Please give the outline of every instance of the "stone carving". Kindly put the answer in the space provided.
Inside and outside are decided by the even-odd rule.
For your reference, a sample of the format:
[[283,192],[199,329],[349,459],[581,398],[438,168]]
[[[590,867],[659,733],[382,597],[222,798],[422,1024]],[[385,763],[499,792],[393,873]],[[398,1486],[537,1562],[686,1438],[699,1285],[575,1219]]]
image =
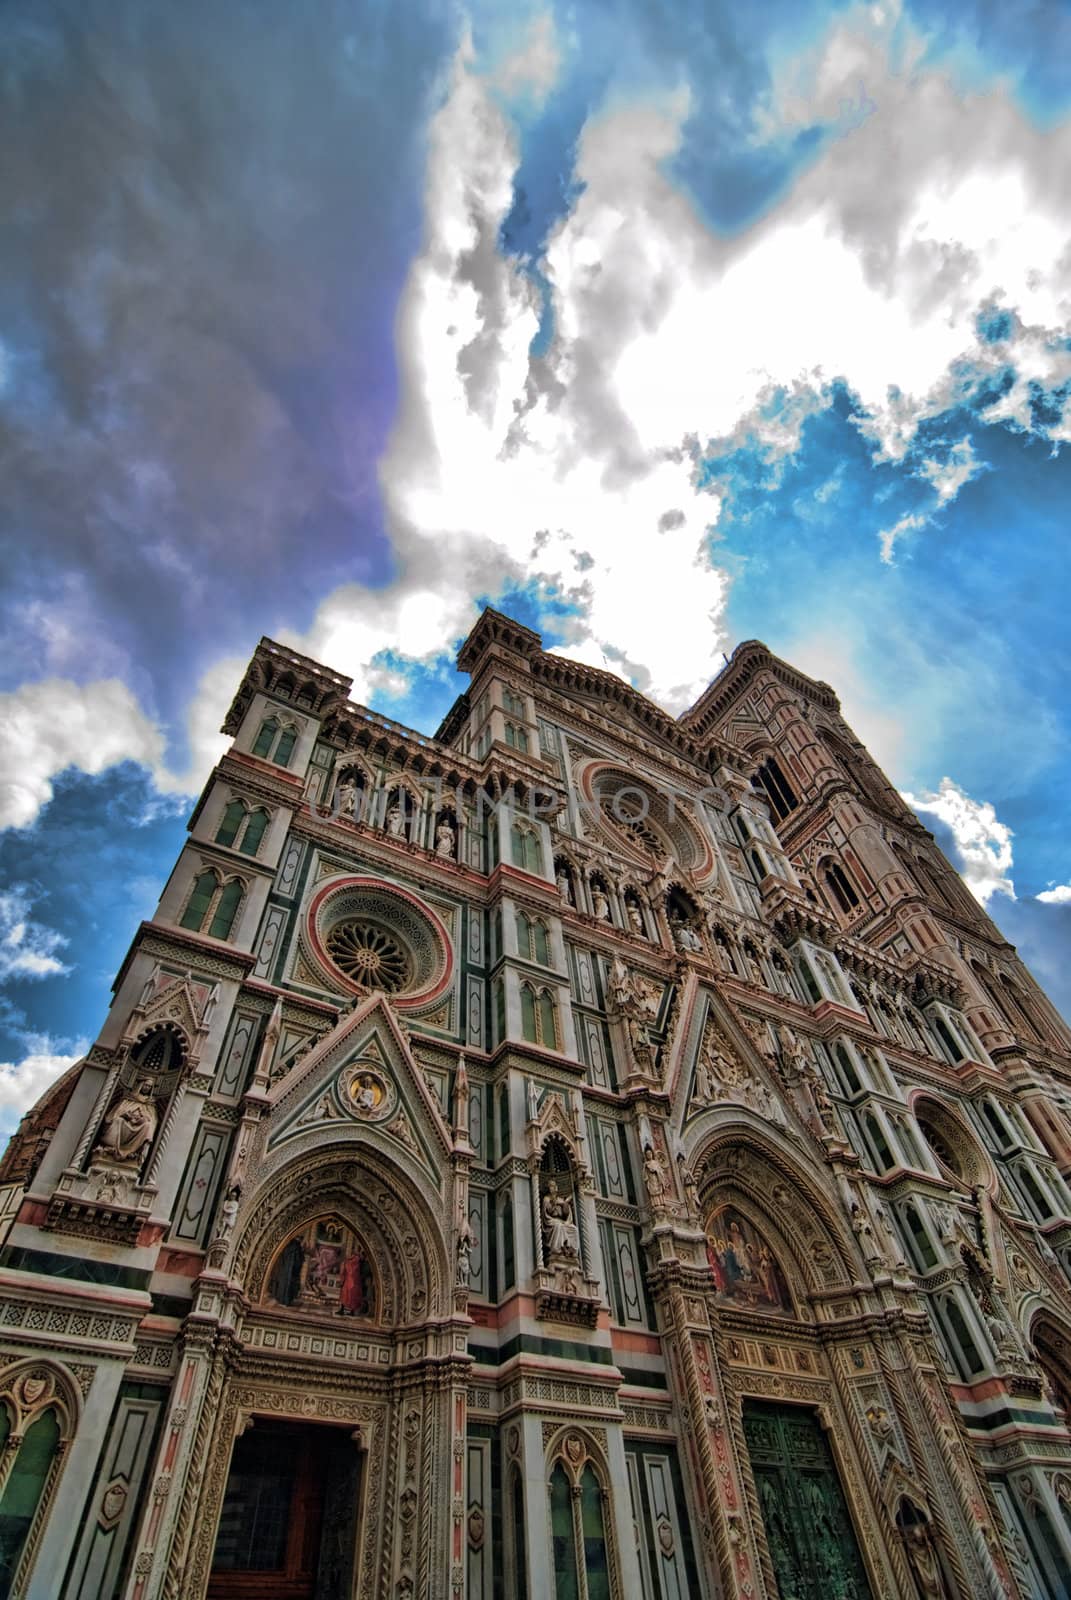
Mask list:
[[556,879],[558,891],[560,896],[567,905],[573,906],[573,899],[571,883],[568,874],[563,870],[559,870]]
[[454,860],[456,856],[456,834],[453,826],[449,819],[443,818],[439,823],[436,829],[435,842],[435,853],[438,858]]
[[906,1527],[903,1532],[908,1559],[918,1592],[920,1600],[948,1600],[949,1592],[942,1573],[933,1538],[930,1523],[918,1520]]
[[548,1264],[578,1262],[580,1255],[580,1242],[578,1229],[573,1214],[572,1200],[568,1195],[559,1192],[557,1182],[553,1178],[548,1182],[542,1203],[542,1214],[545,1250]]
[[352,776],[347,774],[338,783],[335,793],[338,815],[342,817],[352,817],[355,813],[358,790],[357,785]]
[[387,831],[392,837],[401,838],[405,836],[406,826],[406,814],[403,805],[395,803],[388,809],[386,817],[386,825]]
[[117,1102],[106,1118],[102,1135],[91,1156],[91,1173],[135,1180],[139,1177],[158,1125],[158,1117],[151,1080],[142,1079],[132,1093],[128,1093]]
[[607,922],[611,921],[609,900],[603,890],[597,886],[593,886],[592,895],[593,913],[597,920]]
[[645,937],[645,930],[641,911],[638,905],[632,901],[627,901],[627,914],[630,931],[640,937]]
[[643,1173],[644,1183],[653,1209],[661,1209],[666,1201],[667,1190],[665,1174],[658,1156],[652,1144],[648,1143],[644,1148],[643,1161]]

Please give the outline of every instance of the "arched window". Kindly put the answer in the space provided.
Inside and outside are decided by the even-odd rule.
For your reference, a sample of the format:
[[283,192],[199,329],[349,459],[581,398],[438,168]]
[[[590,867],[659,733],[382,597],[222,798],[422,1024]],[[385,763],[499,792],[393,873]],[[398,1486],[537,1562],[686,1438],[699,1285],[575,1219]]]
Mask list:
[[193,889],[180,920],[180,926],[195,931],[201,931],[206,915],[219,886],[219,880],[215,872],[208,870],[198,875],[194,883]]
[[179,926],[197,932],[207,931],[212,938],[225,939],[229,937],[244,894],[244,884],[236,878],[222,884],[215,871],[208,869],[198,875],[180,920]]
[[842,1081],[849,1096],[862,1092],[862,1085],[851,1052],[843,1042],[836,1042],[833,1047],[834,1054]]
[[954,1293],[950,1293],[939,1301],[947,1342],[950,1348],[954,1363],[963,1379],[969,1380],[983,1370],[984,1364],[966,1318]]
[[929,1235],[914,1204],[909,1201],[903,1207],[902,1214],[907,1227],[911,1252],[920,1270],[929,1271],[938,1265],[938,1257]]
[[777,760],[771,755],[764,761],[755,774],[755,780],[765,793],[769,801],[774,817],[780,821],[798,806],[798,800]]
[[247,822],[238,843],[238,848],[242,853],[252,856],[257,854],[269,820],[267,812],[259,808],[249,813]]
[[257,854],[269,820],[267,812],[260,808],[250,811],[242,800],[234,799],[226,806],[215,840],[217,844],[239,849],[243,853],[252,856]]
[[0,1498],[0,1600],[6,1600],[11,1593],[20,1558],[49,1479],[60,1438],[60,1426],[55,1410],[47,1409],[27,1429]]
[[828,861],[823,864],[823,880],[830,899],[835,909],[839,909],[843,914],[848,915],[859,905],[859,896],[851,880],[842,866],[838,862]]
[[542,965],[549,965],[550,959],[548,934],[546,925],[539,918],[532,918],[521,910],[517,915],[517,927],[518,949],[522,957],[536,962]]
[[577,1600],[582,1594],[588,1600],[609,1600],[616,1587],[611,1568],[612,1552],[608,1531],[610,1513],[609,1492],[579,1436],[573,1436],[566,1442],[571,1457],[558,1456],[551,1469],[548,1484],[555,1600]]
[[871,1145],[873,1155],[877,1162],[879,1171],[887,1171],[896,1164],[893,1154],[880,1122],[874,1113],[867,1112],[864,1118],[864,1123]]
[[503,690],[503,705],[506,712],[512,716],[524,719],[526,712],[525,700],[507,686]]
[[508,745],[521,753],[527,754],[529,748],[527,732],[524,728],[509,721],[505,722],[505,738]]
[[243,801],[236,799],[228,803],[225,809],[221,823],[216,835],[216,842],[222,845],[229,846],[233,845],[244,822],[247,814],[246,807]]
[[267,759],[274,745],[279,729],[279,724],[276,718],[272,717],[262,722],[252,749],[252,755]]
[[277,717],[272,715],[262,722],[252,749],[252,754],[284,767],[289,765],[298,737],[296,728],[289,724],[282,725]]
[[541,875],[543,871],[542,848],[537,834],[530,828],[519,822],[514,822],[511,827],[511,852],[514,865],[532,873]]
[[557,1031],[557,1014],[555,1001],[551,991],[544,988],[537,989],[529,983],[522,983],[520,987],[522,1034],[525,1040],[552,1049],[559,1049]]

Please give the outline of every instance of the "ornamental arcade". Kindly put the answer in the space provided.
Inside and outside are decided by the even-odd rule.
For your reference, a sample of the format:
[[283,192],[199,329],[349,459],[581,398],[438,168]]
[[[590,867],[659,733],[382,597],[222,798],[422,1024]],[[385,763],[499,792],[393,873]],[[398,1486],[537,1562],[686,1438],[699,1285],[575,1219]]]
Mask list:
[[1071,1036],[1032,978],[841,718],[835,694],[750,641],[677,720],[613,676],[544,651],[537,634],[488,609],[458,655],[470,681],[432,739],[349,702],[350,679],[263,639],[224,723],[232,744],[209,779],[154,917],[137,928],[97,1042],[24,1119],[0,1167],[0,1600],[1025,1600],[1071,1593]]

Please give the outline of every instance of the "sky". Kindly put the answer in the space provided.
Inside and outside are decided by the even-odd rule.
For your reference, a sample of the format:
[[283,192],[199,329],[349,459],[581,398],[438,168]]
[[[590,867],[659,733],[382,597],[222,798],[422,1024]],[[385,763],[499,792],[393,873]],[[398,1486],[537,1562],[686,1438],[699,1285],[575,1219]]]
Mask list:
[[462,687],[453,654],[485,603],[542,630],[546,646],[619,673],[674,714],[692,703],[738,642],[754,637],[838,691],[846,716],[1065,1014],[1071,1014],[1071,834],[1067,831],[1071,448],[1071,9],[1062,4],[937,0],[868,5],[700,0],[405,0],[186,0],[7,0],[0,13],[0,625],[0,1132],[90,1045],[103,1021],[115,972],[177,858],[192,802],[224,745],[217,730],[251,650],[265,632],[354,678],[354,698],[430,733]]

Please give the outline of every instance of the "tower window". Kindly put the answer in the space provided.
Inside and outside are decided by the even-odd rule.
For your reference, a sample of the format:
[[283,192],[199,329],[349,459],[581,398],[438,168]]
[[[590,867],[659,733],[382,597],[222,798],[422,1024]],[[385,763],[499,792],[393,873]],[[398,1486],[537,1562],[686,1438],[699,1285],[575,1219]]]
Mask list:
[[514,865],[532,873],[541,875],[543,871],[542,846],[539,839],[533,830],[515,821],[511,828],[511,852]]
[[520,988],[522,1033],[526,1040],[555,1050],[559,1048],[557,1033],[557,1015],[555,1001],[550,991],[546,989],[536,990],[531,984],[523,983]]
[[289,765],[298,737],[297,730],[291,725],[282,726],[274,715],[262,722],[252,749],[252,754],[284,767]]
[[507,745],[526,755],[529,749],[527,730],[508,720],[505,724],[505,738]]
[[252,856],[257,854],[269,821],[268,815],[263,809],[249,810],[242,800],[231,800],[226,808],[214,841],[222,845],[239,849],[242,853]]
[[768,798],[771,808],[776,819],[780,821],[789,815],[798,805],[798,800],[777,760],[771,755],[757,770],[756,779]]
[[522,911],[517,914],[517,929],[518,949],[522,958],[528,959],[543,965],[549,965],[550,959],[548,935],[546,926],[539,918],[532,918]]
[[824,873],[824,882],[835,905],[843,914],[848,914],[859,905],[859,896],[846,872],[839,863],[831,862],[826,865]]
[[223,940],[229,937],[244,894],[244,886],[240,879],[232,879],[223,884],[215,872],[210,869],[198,874],[179,922],[180,927],[197,932],[207,931],[210,937]]

